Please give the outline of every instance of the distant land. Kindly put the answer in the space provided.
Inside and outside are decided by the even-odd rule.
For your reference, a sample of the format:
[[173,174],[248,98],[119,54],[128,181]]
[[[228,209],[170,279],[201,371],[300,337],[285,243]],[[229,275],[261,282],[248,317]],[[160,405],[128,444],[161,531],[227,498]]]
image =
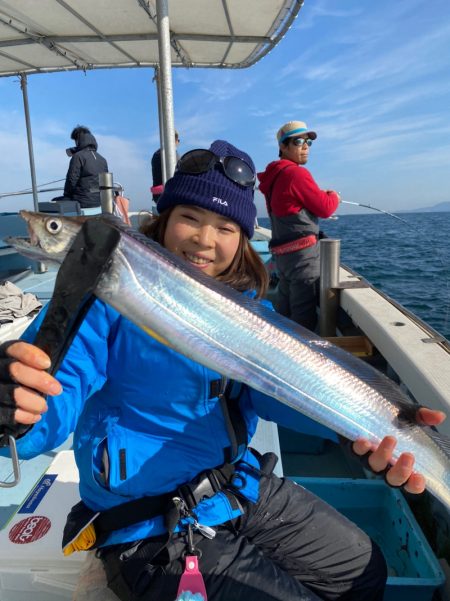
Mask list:
[[441,202],[432,206],[428,207],[407,210],[397,211],[398,212],[441,212],[450,211],[450,201],[445,201],[447,202]]

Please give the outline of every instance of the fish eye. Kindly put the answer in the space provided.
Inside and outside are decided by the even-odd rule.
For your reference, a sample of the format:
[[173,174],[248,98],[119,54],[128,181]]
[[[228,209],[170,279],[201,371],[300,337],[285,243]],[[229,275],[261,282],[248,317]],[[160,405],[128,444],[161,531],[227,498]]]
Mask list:
[[51,218],[46,221],[45,225],[48,232],[52,234],[56,234],[60,232],[62,228],[62,221],[56,218]]

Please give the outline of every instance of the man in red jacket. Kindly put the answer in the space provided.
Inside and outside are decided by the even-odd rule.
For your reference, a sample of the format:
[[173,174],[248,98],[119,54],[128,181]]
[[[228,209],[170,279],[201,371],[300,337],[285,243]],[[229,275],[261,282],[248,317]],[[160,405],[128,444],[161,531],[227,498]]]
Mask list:
[[274,305],[277,311],[313,331],[317,323],[316,306],[319,278],[319,247],[318,240],[319,230],[318,219],[330,217],[337,208],[340,200],[339,194],[332,190],[321,190],[314,180],[310,172],[304,167],[308,159],[310,146],[317,137],[316,132],[309,130],[303,121],[290,121],[281,127],[277,134],[280,159],[269,164],[264,172],[257,174],[260,184],[259,189],[265,196],[272,227],[272,238],[270,247],[275,259],[280,280]]

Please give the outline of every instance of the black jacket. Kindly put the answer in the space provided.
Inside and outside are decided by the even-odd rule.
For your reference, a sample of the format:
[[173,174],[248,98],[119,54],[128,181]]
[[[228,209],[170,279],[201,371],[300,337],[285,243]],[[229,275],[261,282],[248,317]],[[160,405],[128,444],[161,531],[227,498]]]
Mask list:
[[[159,149],[154,152],[151,162],[152,172],[152,181],[154,187],[163,184],[162,170],[161,157],[161,149]],[[153,194],[153,200],[156,201],[160,195]],[[179,157],[180,159],[178,152],[176,152],[176,160],[178,163]]]
[[163,183],[162,178],[161,152],[161,149],[157,149],[154,154],[151,161],[153,186],[158,186]]
[[64,196],[80,203],[81,208],[86,208],[100,206],[100,197],[98,177],[99,173],[108,172],[108,167],[106,159],[97,152],[97,143],[95,137],[91,134],[81,134],[78,141],[75,152],[71,159],[66,177],[64,192]]

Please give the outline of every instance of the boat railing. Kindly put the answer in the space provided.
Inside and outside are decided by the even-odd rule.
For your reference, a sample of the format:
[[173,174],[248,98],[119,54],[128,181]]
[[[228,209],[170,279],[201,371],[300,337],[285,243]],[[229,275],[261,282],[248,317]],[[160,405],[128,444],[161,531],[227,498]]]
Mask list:
[[[20,191],[14,192],[0,193],[0,199],[19,196],[32,195],[32,191],[28,191]],[[53,188],[43,189],[38,190],[39,193],[45,193],[57,191],[61,191],[63,190],[62,186],[57,188]]]
[[[19,191],[0,193],[0,200],[7,198],[22,196],[26,196],[33,195],[32,189],[25,189]],[[59,187],[46,188],[44,187],[38,187],[37,191],[39,195],[40,194],[52,192],[63,192],[65,187],[61,186]],[[112,182],[111,184],[113,192],[120,195],[124,195],[124,189],[123,185],[119,182]],[[101,184],[100,186],[91,188],[89,192],[96,192],[101,191]],[[59,181],[65,181],[63,180],[57,180],[49,183],[55,183]],[[58,201],[47,201],[50,202],[60,202]],[[49,184],[43,184],[44,186]]]

